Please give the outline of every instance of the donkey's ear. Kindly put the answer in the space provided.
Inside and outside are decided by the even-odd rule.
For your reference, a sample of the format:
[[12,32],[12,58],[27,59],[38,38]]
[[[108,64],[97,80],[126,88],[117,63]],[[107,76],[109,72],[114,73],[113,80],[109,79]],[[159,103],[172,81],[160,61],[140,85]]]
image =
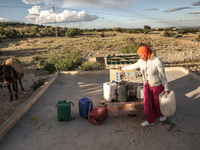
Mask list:
[[2,66],[6,65],[6,61],[5,59],[2,65],[4,65]]

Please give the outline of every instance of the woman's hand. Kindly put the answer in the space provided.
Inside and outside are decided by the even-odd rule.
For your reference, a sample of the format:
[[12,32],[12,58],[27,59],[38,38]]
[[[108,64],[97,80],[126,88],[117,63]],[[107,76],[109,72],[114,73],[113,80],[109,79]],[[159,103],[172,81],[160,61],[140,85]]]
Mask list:
[[164,91],[164,95],[168,95],[169,93],[169,91]]
[[120,66],[116,69],[121,70],[122,70],[122,67]]
[[138,71],[140,71],[140,68],[135,69]]

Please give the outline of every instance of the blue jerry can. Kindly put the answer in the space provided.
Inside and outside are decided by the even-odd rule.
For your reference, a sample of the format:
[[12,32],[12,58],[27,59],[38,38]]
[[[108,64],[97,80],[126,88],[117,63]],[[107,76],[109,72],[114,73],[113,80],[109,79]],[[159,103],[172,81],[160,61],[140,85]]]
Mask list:
[[86,119],[88,119],[88,113],[93,109],[93,105],[92,100],[86,97],[79,99],[79,112],[80,116]]

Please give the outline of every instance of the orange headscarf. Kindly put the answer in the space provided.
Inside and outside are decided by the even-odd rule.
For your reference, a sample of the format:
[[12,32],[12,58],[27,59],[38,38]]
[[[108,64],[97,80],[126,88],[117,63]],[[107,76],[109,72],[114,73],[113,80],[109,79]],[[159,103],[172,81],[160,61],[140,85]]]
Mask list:
[[149,59],[152,53],[152,50],[149,48],[145,46],[142,46],[138,49],[137,54],[143,54],[147,56],[147,59]]

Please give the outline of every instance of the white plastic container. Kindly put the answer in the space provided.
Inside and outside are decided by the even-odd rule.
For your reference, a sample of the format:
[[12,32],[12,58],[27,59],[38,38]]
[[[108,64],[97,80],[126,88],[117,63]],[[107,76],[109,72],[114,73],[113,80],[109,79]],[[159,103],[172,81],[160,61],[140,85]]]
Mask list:
[[115,101],[117,96],[116,95],[117,84],[115,83],[109,82],[107,82],[103,84],[104,98],[106,100],[109,102],[113,101],[112,100],[113,98]]
[[160,109],[161,113],[165,116],[169,116],[168,117],[173,115],[175,113],[176,109],[176,102],[175,95],[174,91],[170,90],[168,95],[164,95],[164,91],[161,92],[159,96]]
[[144,95],[143,86],[138,86],[136,91],[136,95],[137,99],[144,99]]

